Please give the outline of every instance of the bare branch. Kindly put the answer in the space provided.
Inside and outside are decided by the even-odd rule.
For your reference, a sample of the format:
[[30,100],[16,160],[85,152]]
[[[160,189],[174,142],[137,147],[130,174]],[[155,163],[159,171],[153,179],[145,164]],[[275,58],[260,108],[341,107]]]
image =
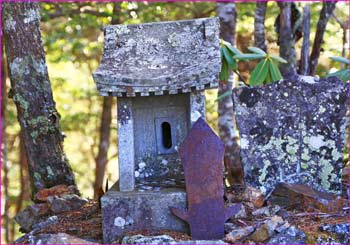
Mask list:
[[267,2],[257,2],[256,5],[255,15],[254,28],[254,46],[255,46],[265,51],[267,50],[266,44],[265,41],[265,18],[266,14]]
[[319,55],[320,57],[321,48],[323,41],[324,31],[325,33],[327,23],[328,23],[330,17],[335,8],[336,2],[323,2],[323,6],[321,10],[319,19],[317,25],[316,33],[310,58],[310,75],[315,75],[316,71],[316,67],[318,63]]
[[310,58],[309,54],[310,50],[310,6],[306,5],[303,10],[303,33],[304,31],[303,38],[303,42],[301,50],[301,56],[299,73],[302,75],[308,75],[309,73],[309,62]]

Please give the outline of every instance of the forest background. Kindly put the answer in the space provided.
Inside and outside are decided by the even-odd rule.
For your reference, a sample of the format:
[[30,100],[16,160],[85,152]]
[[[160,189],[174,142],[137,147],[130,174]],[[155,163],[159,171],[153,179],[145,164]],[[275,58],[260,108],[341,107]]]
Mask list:
[[[134,24],[148,22],[187,19],[217,16],[218,6],[215,2],[176,2],[172,3],[124,2],[105,3],[89,2],[80,3],[40,3],[41,11],[41,30],[51,84],[57,109],[61,116],[60,125],[66,136],[64,143],[64,149],[74,173],[78,187],[84,197],[93,198],[96,184],[96,166],[101,163],[101,146],[106,132],[100,130],[102,122],[107,123],[110,128],[110,140],[106,169],[102,179],[97,181],[105,183],[107,177],[111,185],[118,180],[116,98],[104,99],[98,94],[91,75],[98,65],[102,54],[103,38],[102,27],[112,23]],[[30,196],[30,188],[26,157],[17,116],[16,108],[8,93],[11,87],[8,77],[6,60],[3,56],[2,92],[3,137],[2,148],[3,152],[2,177],[3,186],[1,207],[2,223],[2,241],[12,241],[20,235],[14,217],[18,212],[31,203]],[[340,56],[349,57],[348,47],[349,27],[349,2],[338,2],[335,10],[327,25],[319,61],[316,71],[316,75],[322,77],[329,73],[340,69],[342,65],[329,59],[330,56]],[[243,52],[249,52],[247,48],[254,45],[254,18],[256,3],[232,3],[236,16],[235,46]],[[280,10],[276,2],[268,2],[265,23],[265,34],[268,53],[279,54],[278,37],[274,25]],[[218,132],[218,113],[217,90],[206,91],[206,98],[207,120],[213,129]],[[311,22],[311,30],[310,41],[313,44],[317,22],[323,3],[316,3],[295,2],[301,12],[305,5],[310,4]],[[256,62],[240,62],[239,69],[243,77],[247,79]],[[296,57],[300,60],[302,39],[296,42]],[[102,112],[110,107],[112,113],[110,119]],[[344,41],[344,31],[347,36]]]

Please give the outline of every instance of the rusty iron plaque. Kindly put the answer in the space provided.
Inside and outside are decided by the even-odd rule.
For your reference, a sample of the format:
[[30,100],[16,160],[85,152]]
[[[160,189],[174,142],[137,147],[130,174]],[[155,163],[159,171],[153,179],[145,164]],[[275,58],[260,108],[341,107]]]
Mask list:
[[188,210],[182,210],[172,207],[171,210],[175,215],[189,223],[192,239],[201,240],[222,239],[224,236],[224,222],[239,211],[241,204],[237,204],[233,206],[226,208],[224,203],[223,172],[224,144],[203,119],[199,118],[190,131],[188,135],[180,147],[179,153],[184,169],[187,196],[188,206]]

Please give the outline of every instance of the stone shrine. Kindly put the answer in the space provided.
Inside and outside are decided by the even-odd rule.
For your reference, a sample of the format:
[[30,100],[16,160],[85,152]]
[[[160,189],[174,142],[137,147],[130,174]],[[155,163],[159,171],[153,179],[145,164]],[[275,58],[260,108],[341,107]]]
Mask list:
[[221,63],[219,47],[219,22],[217,18],[200,19],[169,22],[149,23],[137,25],[111,25],[104,28],[105,39],[103,57],[100,65],[93,76],[100,94],[104,96],[117,96],[118,124],[118,138],[119,186],[115,185],[101,198],[104,242],[110,243],[121,237],[126,231],[145,229],[158,230],[163,229],[179,231],[188,231],[188,226],[170,212],[169,206],[186,209],[186,193],[184,187],[184,175],[181,161],[178,155],[178,149],[193,124],[201,117],[205,118],[205,104],[204,89],[217,87]]
[[246,182],[262,189],[265,193],[271,190],[277,182],[298,183],[308,184],[319,190],[325,190],[335,193],[341,193],[341,182],[346,131],[347,96],[349,92],[349,85],[334,77],[319,79],[300,75],[295,81],[281,80],[271,84],[255,87],[242,87],[234,89],[233,95],[236,117],[241,139],[241,155]]

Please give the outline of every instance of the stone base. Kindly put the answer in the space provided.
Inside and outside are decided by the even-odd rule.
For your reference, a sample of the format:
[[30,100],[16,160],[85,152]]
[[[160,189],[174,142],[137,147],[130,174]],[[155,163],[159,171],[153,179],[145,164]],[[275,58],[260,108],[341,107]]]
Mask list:
[[171,206],[184,209],[187,207],[187,201],[185,189],[173,188],[166,188],[159,190],[153,190],[143,191],[137,190],[129,192],[121,192],[113,190],[109,190],[101,199],[102,213],[103,237],[104,243],[111,243],[123,237],[128,231],[143,230],[170,230],[189,233],[189,229],[188,225],[171,213],[170,208]]

